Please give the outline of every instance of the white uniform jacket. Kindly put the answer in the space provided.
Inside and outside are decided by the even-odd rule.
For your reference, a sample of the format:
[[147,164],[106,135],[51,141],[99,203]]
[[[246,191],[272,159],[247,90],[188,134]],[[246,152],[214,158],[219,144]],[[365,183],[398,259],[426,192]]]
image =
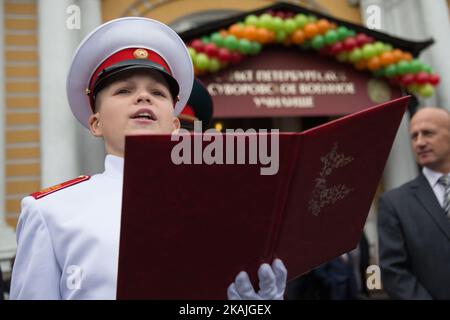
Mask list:
[[13,270],[10,299],[115,299],[117,278],[123,175],[123,158],[108,155],[105,160],[105,171],[101,174],[94,175],[90,179],[54,192],[39,199],[29,196],[22,200],[22,209],[17,228],[17,236],[18,248]]

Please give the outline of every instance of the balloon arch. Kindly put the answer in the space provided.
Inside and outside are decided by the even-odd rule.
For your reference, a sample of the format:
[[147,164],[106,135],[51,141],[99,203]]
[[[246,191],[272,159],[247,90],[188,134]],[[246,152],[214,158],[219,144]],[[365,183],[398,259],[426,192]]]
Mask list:
[[389,43],[378,40],[362,31],[356,31],[352,28],[332,21],[326,18],[320,18],[310,13],[299,13],[289,10],[276,10],[269,8],[257,14],[251,14],[244,16],[242,20],[203,36],[195,38],[186,42],[193,62],[195,75],[200,76],[207,73],[214,73],[231,65],[237,64],[247,57],[257,55],[266,46],[273,45],[296,46],[304,50],[316,50],[320,55],[332,57],[342,63],[352,64],[357,70],[365,70],[370,72],[376,77],[388,78],[391,84],[405,88],[411,93],[426,97],[433,95],[435,86],[439,83],[440,79],[438,74],[434,72],[430,66],[413,57],[411,52],[396,47]]

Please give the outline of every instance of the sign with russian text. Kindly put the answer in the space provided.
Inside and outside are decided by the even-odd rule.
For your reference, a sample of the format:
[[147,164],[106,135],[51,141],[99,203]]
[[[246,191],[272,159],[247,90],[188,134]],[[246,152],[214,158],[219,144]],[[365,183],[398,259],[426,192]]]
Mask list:
[[335,116],[349,114],[398,97],[402,95],[400,89],[389,85],[385,80],[374,78],[369,72],[356,70],[352,65],[339,62],[327,56],[322,56],[315,52],[306,52],[297,48],[289,48],[281,46],[275,46],[264,49],[259,55],[247,58],[238,65],[229,67],[220,72],[200,77],[214,100],[214,118],[256,117],[315,116]]

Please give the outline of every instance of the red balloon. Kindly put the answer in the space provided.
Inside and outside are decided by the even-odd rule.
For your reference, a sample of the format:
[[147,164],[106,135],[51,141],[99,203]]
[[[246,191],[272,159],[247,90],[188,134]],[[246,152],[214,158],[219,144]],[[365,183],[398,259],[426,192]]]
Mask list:
[[412,74],[406,74],[404,75],[403,75],[401,79],[401,83],[405,86],[407,86],[414,82],[415,76]]
[[191,42],[190,46],[197,52],[203,52],[205,46],[203,42],[199,39],[195,39]]
[[394,85],[395,86],[400,84],[401,82],[401,78],[400,76],[396,76],[389,79],[390,84]]
[[204,53],[205,53],[210,57],[217,57],[219,51],[217,47],[214,43],[209,43],[204,46]]
[[330,55],[331,53],[331,47],[329,46],[324,46],[319,50],[319,54],[322,55]]
[[362,33],[358,33],[355,38],[356,41],[359,47],[363,46],[364,44],[369,43],[369,38],[366,34]]
[[231,55],[229,50],[225,48],[220,48],[218,51],[218,57],[221,61],[226,62],[230,62],[231,60]]
[[440,79],[439,75],[435,74],[431,74],[430,76],[429,74],[429,83],[433,85],[434,86],[438,85],[440,81]]
[[236,64],[240,62],[243,58],[243,56],[239,53],[235,51],[236,52],[231,52],[230,57],[230,62],[234,64]]
[[294,16],[294,12],[288,11],[290,12],[286,12],[285,15],[286,20],[288,18],[292,18]]
[[342,42],[336,42],[331,46],[330,51],[330,53],[334,55],[338,54],[344,50],[344,46],[343,46]]
[[344,45],[343,43],[345,50],[349,51],[353,49],[357,46],[357,42],[354,37],[349,37],[344,40]]
[[285,19],[285,13],[282,11],[277,11],[275,14],[275,16],[277,16],[281,18],[281,19]]
[[424,84],[428,82],[429,80],[429,74],[425,72],[420,72],[416,74],[415,78],[416,82],[420,84]]

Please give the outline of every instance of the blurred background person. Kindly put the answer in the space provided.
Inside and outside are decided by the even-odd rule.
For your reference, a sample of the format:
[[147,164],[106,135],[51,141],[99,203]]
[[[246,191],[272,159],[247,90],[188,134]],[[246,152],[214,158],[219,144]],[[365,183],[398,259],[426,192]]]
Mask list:
[[380,198],[378,223],[380,258],[382,280],[385,290],[392,299],[450,299],[450,185],[449,181],[450,165],[450,113],[444,109],[427,107],[419,110],[411,119],[410,128],[410,134],[413,150],[418,164],[423,167],[422,173],[415,179],[401,186],[386,193]]

